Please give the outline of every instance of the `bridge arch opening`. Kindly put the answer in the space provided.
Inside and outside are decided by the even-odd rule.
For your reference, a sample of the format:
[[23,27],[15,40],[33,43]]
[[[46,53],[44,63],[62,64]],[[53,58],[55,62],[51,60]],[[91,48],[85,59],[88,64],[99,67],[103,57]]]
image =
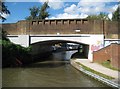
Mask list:
[[[36,56],[44,55],[42,54],[47,53],[45,54],[52,52],[50,53],[58,52],[67,51],[71,51],[70,56],[69,54],[69,59],[77,57],[78,58],[88,58],[89,50],[89,46],[90,45],[79,42],[66,40],[65,40],[48,40],[44,41],[40,41],[32,44],[31,43],[32,51],[31,53]],[[36,57],[38,58],[40,57]],[[73,52],[74,51],[76,52]]]

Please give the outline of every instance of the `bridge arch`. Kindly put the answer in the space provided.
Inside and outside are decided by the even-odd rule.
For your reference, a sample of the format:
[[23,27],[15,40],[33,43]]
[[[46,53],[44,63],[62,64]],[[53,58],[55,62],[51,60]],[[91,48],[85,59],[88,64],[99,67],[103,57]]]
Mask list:
[[[43,53],[47,52],[45,53],[49,52],[53,52],[57,49],[57,53],[59,51],[69,51],[70,56],[68,58],[70,59],[74,53],[79,52],[80,52],[79,49],[80,51],[81,49],[81,54],[85,56],[87,58],[88,58],[89,50],[89,45],[88,44],[84,44],[80,42],[73,41],[67,40],[48,40],[44,41],[40,41],[32,44],[31,43],[32,49],[33,54],[38,54],[39,56],[39,53]],[[77,50],[78,51],[73,51],[73,50]],[[54,49],[55,47],[55,50]]]
[[89,35],[82,35],[84,36],[76,35],[49,35],[43,36],[45,35],[34,36],[36,35],[32,36],[32,34],[29,39],[30,39],[29,42],[30,40],[30,44],[37,43],[35,42],[39,42],[42,41],[40,42],[45,41],[51,41],[49,40],[54,41],[54,40],[57,41],[55,40],[62,41],[67,41],[77,43],[90,44],[90,41],[87,40],[91,40]]
[[64,40],[68,41],[77,42],[83,44],[89,45],[88,59],[92,62],[93,62],[93,51],[96,51],[100,49],[104,46],[104,35],[92,34],[58,34],[60,35],[52,34],[42,34],[44,35],[40,34],[42,35],[11,35],[7,37],[11,40],[10,41],[16,44],[20,44],[21,46],[28,47],[28,46],[34,44],[35,46],[35,43],[40,42],[44,42],[42,41],[46,42],[48,40]]

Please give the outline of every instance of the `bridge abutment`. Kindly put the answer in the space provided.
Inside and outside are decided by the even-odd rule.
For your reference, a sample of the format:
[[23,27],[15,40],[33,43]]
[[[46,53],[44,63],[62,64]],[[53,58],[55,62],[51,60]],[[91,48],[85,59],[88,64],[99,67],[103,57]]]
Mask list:
[[50,41],[48,42],[53,41],[62,41],[66,42],[64,41],[68,42],[68,41],[72,43],[76,43],[84,45],[83,46],[84,53],[87,58],[88,56],[88,58],[92,63],[93,61],[93,51],[96,51],[102,48],[103,47],[104,37],[103,35],[86,34],[68,34],[70,35],[66,34],[67,35],[63,34],[65,35],[11,35],[7,37],[12,41],[10,42],[12,42],[16,44],[18,44],[22,46],[27,47],[31,45],[29,44],[35,44],[33,43],[37,44],[39,42],[43,42]]

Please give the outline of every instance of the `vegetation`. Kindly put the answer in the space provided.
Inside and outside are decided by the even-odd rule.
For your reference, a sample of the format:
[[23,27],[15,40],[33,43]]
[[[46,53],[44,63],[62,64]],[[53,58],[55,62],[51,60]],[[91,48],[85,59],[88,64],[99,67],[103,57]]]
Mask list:
[[7,37],[7,32],[5,31],[1,28],[0,29],[0,36],[2,36],[1,40],[4,40],[9,41],[9,39]]
[[[2,47],[2,67],[18,66],[23,66],[25,64],[31,62],[29,61],[33,61],[29,59],[32,59],[30,58],[30,54],[29,53],[31,49],[30,47],[26,48],[19,45],[17,45],[11,42],[7,37],[7,32],[5,31],[1,28],[0,29],[0,43]],[[4,14],[10,14],[10,12],[7,8],[7,6],[5,6],[5,3],[1,1],[0,2],[1,6],[0,7],[1,11],[0,12],[0,20],[1,18],[3,22],[4,21],[7,19],[1,15]]]
[[0,20],[1,18],[3,22],[7,19],[2,15],[5,14],[10,14],[10,12],[7,8],[7,7],[4,2],[1,1],[3,0],[0,0]]
[[1,29],[2,31],[1,30],[2,34],[2,39],[0,39],[2,47],[2,67],[18,66],[23,66],[23,65],[28,63],[33,60],[30,58],[30,54],[29,53],[31,49],[30,47],[26,48],[19,45],[17,45],[13,43],[6,37],[7,33]]
[[45,2],[41,8],[39,14],[39,19],[46,19],[44,18],[49,17],[49,13],[46,11],[49,7],[47,2]]
[[88,19],[97,20],[110,20],[108,16],[109,15],[101,12],[99,15],[90,15],[86,18]]
[[105,61],[101,64],[104,66],[110,69],[115,70],[116,70],[120,71],[120,70],[118,70],[118,69],[113,67],[110,62],[111,61]]
[[109,79],[109,80],[114,79],[113,77],[103,74],[94,70],[90,68],[85,66],[82,64],[78,62],[76,63],[80,65],[84,68],[84,69],[98,75],[104,78]]
[[47,10],[49,7],[47,2],[45,2],[41,7],[41,8],[34,6],[31,8],[29,8],[30,12],[30,16],[29,16],[24,19],[28,20],[31,20],[44,19],[47,17],[49,17],[49,12],[48,14]]
[[[108,14],[104,13],[101,12],[99,15],[90,15],[86,18],[88,19],[97,20],[110,20],[110,17],[109,19]],[[120,19],[120,15],[119,11],[120,13],[119,6],[115,12],[114,12],[112,17],[112,21],[118,21]]]
[[2,50],[3,48],[2,52],[3,56],[2,54],[2,66],[5,67],[21,66],[22,66],[30,61],[30,57],[29,59],[30,55],[29,53],[30,49],[29,47],[27,48],[25,48],[19,45],[13,44],[13,43],[9,41],[3,40],[2,43]]
[[26,18],[26,20],[30,20],[34,19],[34,20],[38,19],[38,17],[39,7],[33,6],[35,7],[29,8],[30,12],[30,16]]
[[119,14],[120,10],[119,12],[119,6],[117,9],[113,14],[112,20],[116,20],[116,21],[120,19],[120,12]]

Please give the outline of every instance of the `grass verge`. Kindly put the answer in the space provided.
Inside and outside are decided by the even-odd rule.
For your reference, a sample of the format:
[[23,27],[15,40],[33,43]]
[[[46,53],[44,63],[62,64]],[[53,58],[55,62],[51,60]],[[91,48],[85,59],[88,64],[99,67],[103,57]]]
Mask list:
[[104,61],[102,64],[101,62],[102,66],[103,66],[108,68],[114,70],[120,71],[119,69],[115,68],[112,66],[111,65],[110,61]]
[[78,62],[75,62],[78,64],[82,66],[82,68],[88,71],[98,75],[102,77],[110,80],[115,79],[113,77],[103,74],[92,69],[87,67],[82,64]]

